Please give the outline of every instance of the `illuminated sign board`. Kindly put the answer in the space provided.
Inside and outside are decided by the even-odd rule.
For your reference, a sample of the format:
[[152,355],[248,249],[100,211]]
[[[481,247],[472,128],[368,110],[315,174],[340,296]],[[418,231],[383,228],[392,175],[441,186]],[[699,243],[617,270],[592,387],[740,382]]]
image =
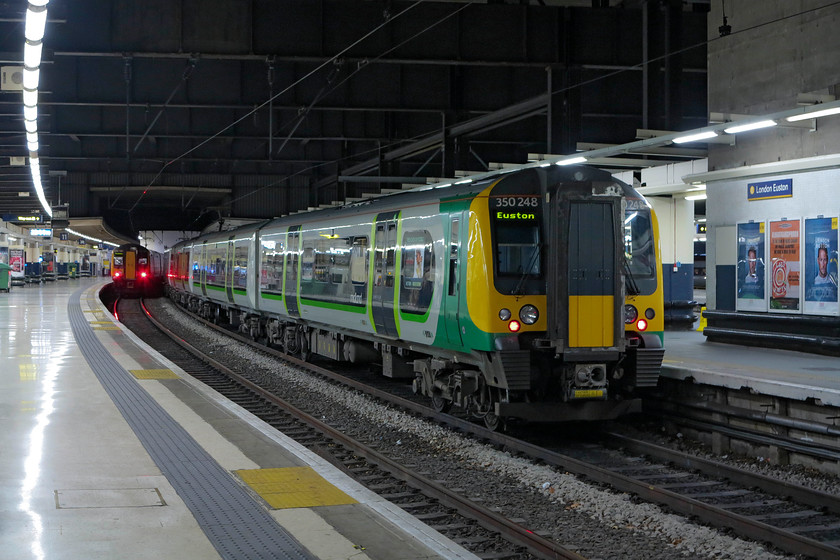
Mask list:
[[536,214],[532,213],[525,212],[505,211],[496,211],[496,220],[519,221],[528,220],[532,221],[537,219]]
[[7,214],[3,214],[1,219],[5,222],[22,223],[42,223],[42,215],[38,214],[27,215]]
[[52,228],[34,228],[29,230],[29,234],[33,236],[44,237],[52,237]]
[[775,198],[792,197],[792,179],[782,179],[784,180],[749,183],[747,186],[747,195],[748,201],[770,199]]

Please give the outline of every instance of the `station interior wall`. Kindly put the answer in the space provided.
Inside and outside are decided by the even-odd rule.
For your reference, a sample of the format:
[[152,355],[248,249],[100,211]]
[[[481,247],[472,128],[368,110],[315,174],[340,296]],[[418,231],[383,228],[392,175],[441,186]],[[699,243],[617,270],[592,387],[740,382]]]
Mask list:
[[664,297],[666,302],[685,302],[693,300],[694,252],[694,202],[681,197],[672,197],[652,196],[647,198],[653,208],[659,224],[660,238],[660,253],[662,257]]
[[[737,223],[762,222],[769,220],[826,217],[840,217],[840,197],[836,188],[840,181],[840,169],[829,169],[804,172],[788,173],[777,175],[716,181],[707,183],[707,305],[708,309],[735,310],[736,272],[737,265]],[[789,197],[749,201],[747,197],[748,183],[793,179],[793,196]]]

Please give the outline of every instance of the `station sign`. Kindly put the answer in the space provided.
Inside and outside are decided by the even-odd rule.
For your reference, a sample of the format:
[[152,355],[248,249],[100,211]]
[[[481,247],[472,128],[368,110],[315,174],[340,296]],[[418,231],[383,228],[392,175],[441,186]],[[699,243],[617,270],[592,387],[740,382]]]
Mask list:
[[63,233],[60,233],[60,240],[63,241],[67,241],[69,238],[69,234],[65,232],[61,232]]
[[782,180],[748,183],[747,188],[747,197],[748,201],[761,200],[776,198],[792,197],[792,178]]
[[696,233],[699,234],[703,234],[707,233],[707,224],[703,223],[699,223],[701,224],[696,224]]
[[52,237],[53,230],[50,228],[34,228],[29,230],[29,234],[33,236],[40,237]]
[[3,214],[1,219],[5,222],[10,223],[43,223],[43,216],[40,214]]

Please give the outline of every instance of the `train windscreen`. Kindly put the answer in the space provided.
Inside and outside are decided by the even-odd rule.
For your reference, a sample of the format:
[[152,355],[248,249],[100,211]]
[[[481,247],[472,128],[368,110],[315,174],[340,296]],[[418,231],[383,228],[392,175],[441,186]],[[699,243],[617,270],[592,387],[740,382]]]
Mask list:
[[646,295],[652,294],[657,288],[656,271],[655,241],[650,210],[645,207],[633,208],[629,201],[625,215],[624,230],[625,274],[628,286],[628,295],[635,293]]

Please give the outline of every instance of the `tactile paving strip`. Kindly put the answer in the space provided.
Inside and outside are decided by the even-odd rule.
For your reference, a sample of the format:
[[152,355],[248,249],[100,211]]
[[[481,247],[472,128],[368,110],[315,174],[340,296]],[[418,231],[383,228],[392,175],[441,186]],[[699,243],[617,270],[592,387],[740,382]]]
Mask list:
[[269,513],[258,503],[171,417],[107,351],[98,339],[92,327],[85,318],[80,305],[80,295],[86,288],[82,288],[71,296],[68,306],[68,313],[73,332],[83,355],[113,401],[159,468],[189,508],[212,544],[224,559],[314,559],[294,538],[272,519]]
[[168,379],[179,379],[178,375],[171,370],[167,369],[142,369],[138,370],[128,370],[135,378],[147,380]]
[[358,502],[330,483],[309,467],[288,467],[280,468],[237,470],[236,474],[273,508],[278,509],[354,504]]

